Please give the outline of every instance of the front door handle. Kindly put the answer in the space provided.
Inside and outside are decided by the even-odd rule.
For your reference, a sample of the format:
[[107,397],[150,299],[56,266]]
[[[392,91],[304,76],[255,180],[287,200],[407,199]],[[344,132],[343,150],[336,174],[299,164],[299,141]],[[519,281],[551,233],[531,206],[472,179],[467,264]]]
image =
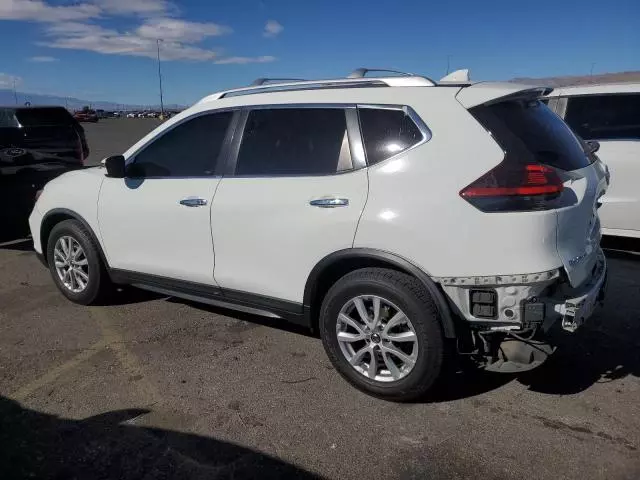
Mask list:
[[324,198],[314,199],[309,202],[310,205],[322,208],[332,208],[345,206],[349,206],[349,200],[345,198],[339,198],[334,197],[330,198]]
[[207,200],[200,198],[189,197],[181,200],[179,202],[181,205],[189,207],[193,207],[206,206],[207,204]]

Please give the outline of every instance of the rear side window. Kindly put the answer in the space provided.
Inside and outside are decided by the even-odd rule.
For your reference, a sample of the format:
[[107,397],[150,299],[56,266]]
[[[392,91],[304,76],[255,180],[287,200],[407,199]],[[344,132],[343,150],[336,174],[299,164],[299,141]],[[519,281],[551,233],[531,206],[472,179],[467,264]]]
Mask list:
[[331,174],[353,168],[349,146],[345,110],[337,108],[283,108],[281,109],[257,109],[249,112],[237,159],[236,175],[308,175]]
[[14,110],[5,108],[0,108],[0,128],[14,128],[19,126],[19,125],[15,117]]
[[219,112],[195,117],[180,124],[155,140],[136,155],[135,160],[127,167],[127,176],[136,178],[148,177],[210,176],[215,174],[216,162],[225,138],[233,113],[229,112]]
[[368,164],[373,165],[410,148],[423,140],[424,136],[418,127],[407,113],[401,109],[392,109],[370,108],[358,108],[361,127]]
[[76,123],[71,114],[65,109],[61,107],[55,108],[47,108],[29,107],[31,108],[17,109],[16,112],[16,116],[19,122],[24,126],[32,127],[43,126],[50,126],[73,125]]
[[540,163],[568,171],[584,168],[590,164],[590,160],[578,139],[563,121],[545,105],[540,100],[513,100],[486,106],[480,106],[470,109],[475,118],[493,135],[495,139],[511,158],[526,163],[533,162]]
[[616,94],[614,95],[594,95],[569,98],[565,117],[565,121],[570,125],[579,136],[586,140],[595,139],[640,139],[640,94]]

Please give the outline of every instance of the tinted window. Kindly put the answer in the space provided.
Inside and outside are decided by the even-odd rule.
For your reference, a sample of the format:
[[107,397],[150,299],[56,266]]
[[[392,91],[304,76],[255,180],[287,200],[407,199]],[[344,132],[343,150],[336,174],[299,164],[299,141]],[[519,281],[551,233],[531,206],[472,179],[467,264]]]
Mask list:
[[523,162],[537,162],[565,170],[576,170],[591,164],[580,142],[563,121],[545,105],[537,100],[516,101],[502,102],[488,106],[473,107],[470,111],[481,124],[492,133],[495,139],[511,157]]
[[298,175],[329,174],[351,169],[352,165],[346,125],[345,111],[341,109],[319,108],[284,108],[282,109],[262,109],[254,110],[249,113],[238,156],[236,171],[236,175]]
[[135,157],[134,163],[129,166],[127,175],[131,177],[203,176],[209,176],[215,173],[216,161],[220,152],[233,112],[223,112],[198,116],[177,126],[154,141]]
[[640,139],[640,94],[620,94],[618,95],[597,95],[569,98],[565,120],[584,140],[597,139]]
[[75,124],[75,121],[70,113],[62,107],[46,108],[33,107],[31,108],[17,109],[15,114],[18,120],[23,126],[34,127],[38,126],[69,125]]
[[403,110],[360,108],[359,113],[361,126],[368,164],[372,165],[408,149],[423,140],[423,135],[411,118]]

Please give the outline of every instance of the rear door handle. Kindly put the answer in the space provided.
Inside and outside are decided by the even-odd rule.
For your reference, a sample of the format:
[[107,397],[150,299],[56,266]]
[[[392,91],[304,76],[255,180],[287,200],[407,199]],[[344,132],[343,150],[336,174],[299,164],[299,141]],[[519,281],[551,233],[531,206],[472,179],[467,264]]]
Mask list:
[[309,202],[310,205],[322,208],[332,208],[345,206],[349,206],[349,200],[345,198],[337,198],[326,198],[314,199]]
[[193,207],[206,206],[207,204],[207,200],[200,198],[196,198],[191,197],[180,200],[179,202],[181,205],[189,207]]

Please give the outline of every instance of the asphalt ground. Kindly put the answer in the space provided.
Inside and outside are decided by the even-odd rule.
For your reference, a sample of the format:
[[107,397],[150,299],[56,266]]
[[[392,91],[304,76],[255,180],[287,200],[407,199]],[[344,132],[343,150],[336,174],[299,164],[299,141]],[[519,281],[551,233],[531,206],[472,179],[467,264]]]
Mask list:
[[[110,305],[93,307],[75,306],[58,293],[47,271],[36,259],[29,240],[17,239],[0,244],[0,478],[110,479],[309,478],[316,476],[336,479],[389,478],[443,479],[640,479],[640,255],[608,250],[609,286],[605,307],[538,370],[517,376],[488,374],[467,369],[449,373],[430,397],[419,403],[395,404],[370,397],[349,386],[330,365],[319,340],[305,331],[285,323],[150,294],[132,288],[121,291]],[[122,151],[158,123],[150,119],[120,119],[86,125],[93,161]]]

